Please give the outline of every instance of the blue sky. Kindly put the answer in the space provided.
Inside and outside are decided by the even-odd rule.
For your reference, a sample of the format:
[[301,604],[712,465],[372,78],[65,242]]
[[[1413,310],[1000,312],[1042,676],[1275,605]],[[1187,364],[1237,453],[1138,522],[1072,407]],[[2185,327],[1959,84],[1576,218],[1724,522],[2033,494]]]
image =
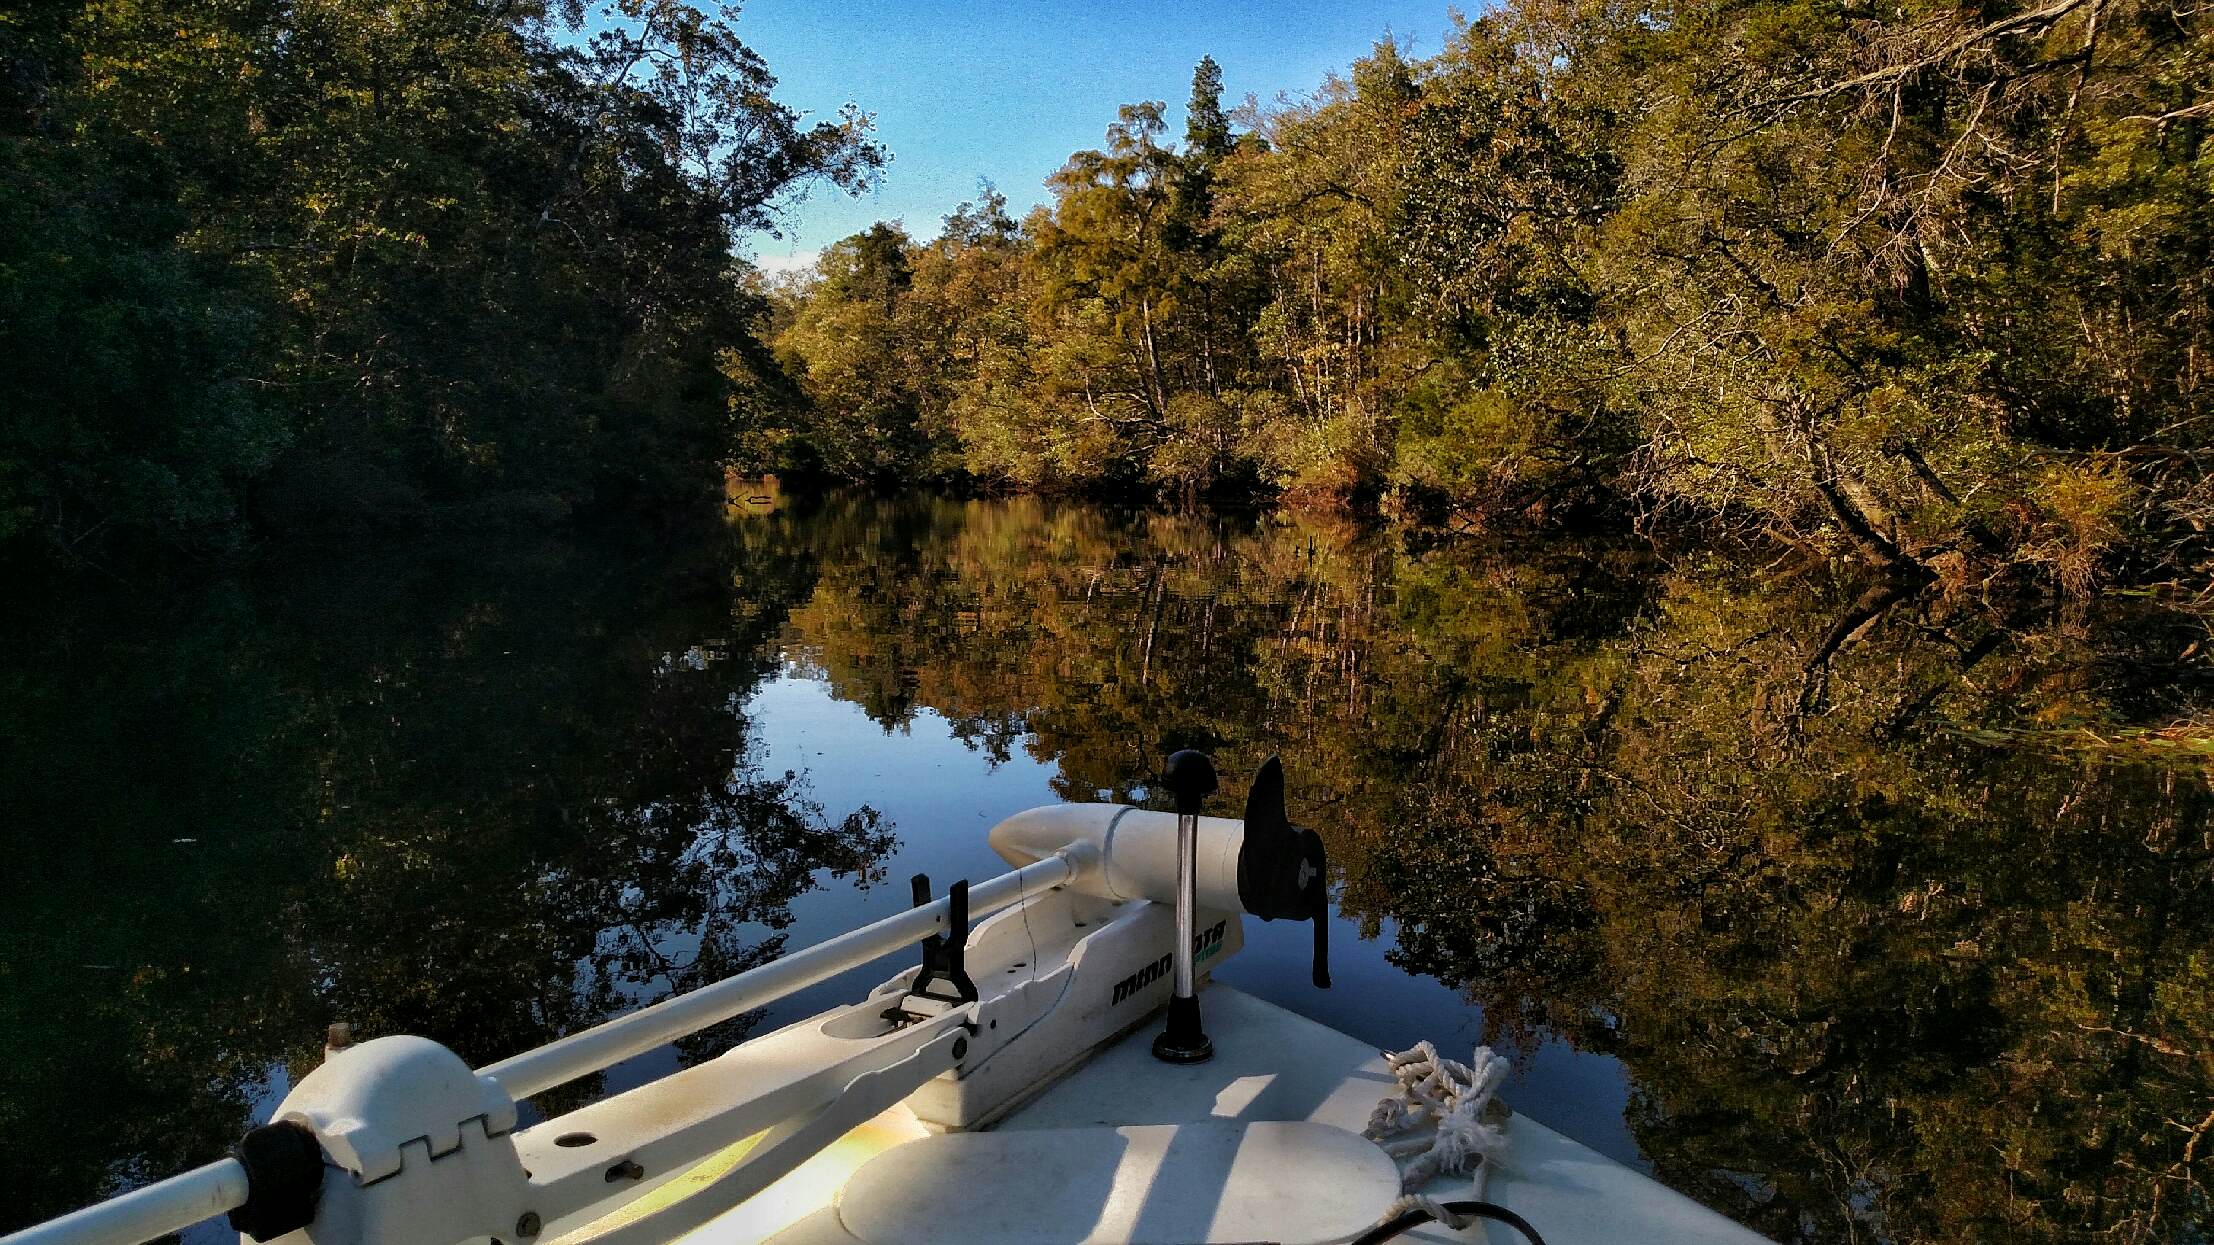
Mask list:
[[1172,134],[1180,136],[1191,71],[1202,55],[1212,54],[1224,69],[1226,107],[1253,93],[1263,99],[1312,92],[1331,71],[1342,71],[1388,30],[1420,56],[1436,52],[1449,28],[1448,0],[1286,0],[1272,4],[1259,0],[947,3],[940,0],[748,0],[736,28],[780,78],[779,97],[795,108],[825,117],[849,99],[876,116],[878,138],[893,154],[879,189],[858,199],[821,187],[790,213],[784,239],[756,237],[752,249],[766,268],[787,268],[807,261],[821,247],[881,219],[902,219],[919,237],[935,236],[940,218],[989,178],[1009,197],[1016,216],[1048,197],[1041,183],[1073,150],[1099,146],[1118,105],[1146,98],[1169,102]]

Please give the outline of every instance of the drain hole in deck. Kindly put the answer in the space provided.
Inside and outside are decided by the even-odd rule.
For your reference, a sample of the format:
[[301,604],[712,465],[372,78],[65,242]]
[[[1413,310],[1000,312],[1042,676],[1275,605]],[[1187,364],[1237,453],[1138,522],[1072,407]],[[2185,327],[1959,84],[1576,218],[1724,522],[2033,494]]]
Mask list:
[[597,1139],[595,1135],[589,1132],[570,1132],[558,1136],[555,1140],[556,1146],[566,1148],[576,1148],[588,1146],[595,1144]]

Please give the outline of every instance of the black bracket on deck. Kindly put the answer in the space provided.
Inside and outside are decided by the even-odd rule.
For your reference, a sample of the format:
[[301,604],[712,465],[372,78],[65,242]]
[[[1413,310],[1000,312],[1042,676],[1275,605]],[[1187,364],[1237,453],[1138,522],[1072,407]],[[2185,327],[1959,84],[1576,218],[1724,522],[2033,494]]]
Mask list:
[[[899,1024],[927,1018],[927,1014],[908,1009],[908,1000],[925,999],[952,1007],[975,1002],[980,995],[965,967],[965,948],[969,933],[968,881],[962,879],[949,888],[947,932],[929,935],[921,940],[922,966],[907,993],[882,1015]],[[931,902],[929,878],[924,874],[916,874],[911,881],[913,906],[921,907]],[[943,989],[933,989],[934,983],[943,983]]]

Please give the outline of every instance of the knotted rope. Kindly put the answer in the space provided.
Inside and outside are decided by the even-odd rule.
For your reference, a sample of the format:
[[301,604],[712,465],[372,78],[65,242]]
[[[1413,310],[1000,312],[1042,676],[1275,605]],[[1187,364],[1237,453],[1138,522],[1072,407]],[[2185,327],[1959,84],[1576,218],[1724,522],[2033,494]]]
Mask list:
[[[1486,1047],[1477,1047],[1469,1064],[1442,1057],[1429,1041],[1422,1041],[1409,1051],[1383,1054],[1399,1089],[1378,1102],[1363,1132],[1396,1160],[1408,1160],[1401,1169],[1403,1195],[1385,1214],[1386,1221],[1418,1208],[1454,1231],[1462,1230],[1475,1221],[1473,1216],[1454,1213],[1417,1190],[1440,1175],[1474,1173],[1471,1198],[1481,1200],[1484,1177],[1507,1141],[1503,1129],[1481,1118],[1510,1069],[1509,1062]],[[1423,1125],[1434,1121],[1434,1129],[1423,1130]]]

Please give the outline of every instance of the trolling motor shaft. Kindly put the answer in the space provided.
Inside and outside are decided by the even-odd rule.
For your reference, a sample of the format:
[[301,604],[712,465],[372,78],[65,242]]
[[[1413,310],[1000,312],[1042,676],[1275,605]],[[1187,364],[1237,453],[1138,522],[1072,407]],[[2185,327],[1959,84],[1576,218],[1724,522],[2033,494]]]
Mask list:
[[1156,1038],[1151,1048],[1156,1058],[1173,1063],[1196,1063],[1211,1058],[1214,1046],[1203,1031],[1194,978],[1196,887],[1199,815],[1204,799],[1219,785],[1211,759],[1196,750],[1182,750],[1169,757],[1163,780],[1176,799],[1177,829],[1176,944],[1174,950],[1174,985],[1164,1032]]

